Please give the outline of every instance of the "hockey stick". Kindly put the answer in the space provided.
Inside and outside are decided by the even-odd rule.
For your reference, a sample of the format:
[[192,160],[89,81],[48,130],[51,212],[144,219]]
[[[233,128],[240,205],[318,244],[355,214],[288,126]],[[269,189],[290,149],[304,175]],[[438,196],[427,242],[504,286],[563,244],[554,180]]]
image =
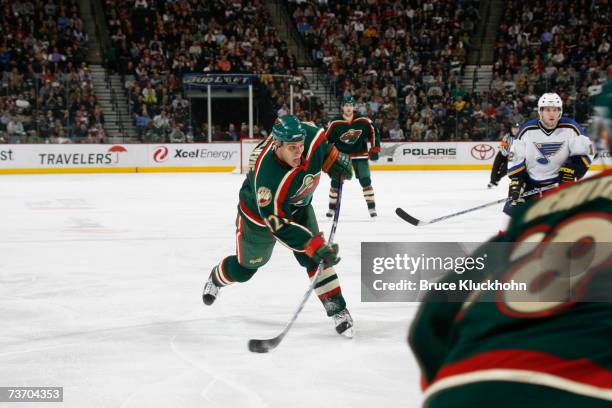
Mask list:
[[[302,310],[314,289],[324,265],[323,262],[321,262],[316,273],[313,278],[300,304],[290,320],[280,334],[273,338],[269,339],[249,339],[248,346],[249,351],[256,353],[266,353],[276,348],[286,335]],[[328,241],[331,245],[333,241],[337,226],[339,217],[342,191],[342,182],[339,183],[338,190],[338,194],[336,208],[334,214],[332,226]]]
[[[427,225],[435,223],[458,216],[501,203],[507,202],[510,198],[505,198],[487,203],[471,208],[437,218],[427,221],[417,219],[409,214],[401,208],[396,208],[396,214],[405,221],[415,226]],[[556,187],[556,185],[551,185],[540,188],[537,188],[525,193],[520,197],[527,197],[538,194]]]

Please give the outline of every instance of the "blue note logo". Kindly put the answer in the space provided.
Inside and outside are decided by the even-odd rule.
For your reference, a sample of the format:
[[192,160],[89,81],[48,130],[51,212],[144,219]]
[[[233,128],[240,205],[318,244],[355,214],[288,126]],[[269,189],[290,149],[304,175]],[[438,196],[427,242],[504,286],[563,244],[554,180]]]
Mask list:
[[536,160],[540,164],[545,165],[550,163],[549,157],[553,156],[564,146],[564,142],[537,143],[536,143],[534,142],[536,149],[543,155]]

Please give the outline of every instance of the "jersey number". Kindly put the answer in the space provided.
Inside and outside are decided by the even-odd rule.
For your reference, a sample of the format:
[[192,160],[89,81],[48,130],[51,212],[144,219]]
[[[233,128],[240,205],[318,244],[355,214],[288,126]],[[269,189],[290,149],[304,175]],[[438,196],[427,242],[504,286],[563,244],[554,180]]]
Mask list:
[[571,217],[552,229],[545,226],[536,227],[526,234],[511,251],[509,259],[513,264],[503,280],[507,282],[513,280],[527,283],[527,291],[498,291],[499,308],[506,314],[519,317],[538,317],[552,315],[573,304],[581,298],[590,280],[600,267],[610,263],[610,242],[612,242],[612,216],[605,213],[588,213]]
[[273,232],[275,232],[281,229],[284,225],[283,221],[277,216],[275,215],[270,215],[266,218],[267,220],[268,225],[272,231]]

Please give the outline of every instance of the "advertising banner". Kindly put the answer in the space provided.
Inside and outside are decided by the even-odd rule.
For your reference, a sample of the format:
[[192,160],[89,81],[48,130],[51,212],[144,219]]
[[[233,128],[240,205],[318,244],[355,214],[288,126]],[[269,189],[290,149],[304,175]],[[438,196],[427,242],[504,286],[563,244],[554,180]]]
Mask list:
[[[232,172],[241,167],[241,148],[239,143],[202,143],[197,144],[34,144],[0,145],[0,174],[72,173],[117,172]],[[380,159],[371,163],[372,170],[490,170],[499,145],[495,142],[418,142],[416,143],[382,143]],[[592,170],[597,171],[602,169],[602,157],[593,161]],[[603,160],[610,162],[609,154],[605,153]]]
[[219,144],[171,144],[147,145],[147,167],[161,168],[168,167],[192,167],[213,166],[226,168],[227,171],[231,171],[235,168],[240,165],[240,146],[236,143],[221,143]]
[[240,145],[236,143],[214,143],[210,144],[119,144],[113,145],[91,144],[64,144],[50,145],[46,144],[0,145],[0,174],[73,173],[112,172],[206,171],[231,172],[240,166]]
[[[380,157],[377,162],[370,162],[373,170],[490,170],[499,147],[499,142],[482,141],[482,142],[394,142],[382,143]],[[602,170],[602,159],[598,158],[593,163],[592,170]]]

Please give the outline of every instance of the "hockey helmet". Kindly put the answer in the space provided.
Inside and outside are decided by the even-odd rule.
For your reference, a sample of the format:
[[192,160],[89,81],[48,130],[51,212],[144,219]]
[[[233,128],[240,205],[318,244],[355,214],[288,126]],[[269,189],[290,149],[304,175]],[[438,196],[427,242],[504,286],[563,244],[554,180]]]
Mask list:
[[305,140],[306,133],[297,117],[293,115],[284,115],[277,118],[272,128],[272,132],[271,133],[274,140],[281,142],[296,142]]
[[545,93],[538,99],[538,114],[542,120],[541,110],[546,107],[559,107],[559,112],[557,120],[561,118],[563,110],[563,103],[561,97],[556,93]]
[[344,96],[341,101],[341,106],[349,104],[354,105],[355,103],[355,98],[351,95],[346,95],[348,96]]

